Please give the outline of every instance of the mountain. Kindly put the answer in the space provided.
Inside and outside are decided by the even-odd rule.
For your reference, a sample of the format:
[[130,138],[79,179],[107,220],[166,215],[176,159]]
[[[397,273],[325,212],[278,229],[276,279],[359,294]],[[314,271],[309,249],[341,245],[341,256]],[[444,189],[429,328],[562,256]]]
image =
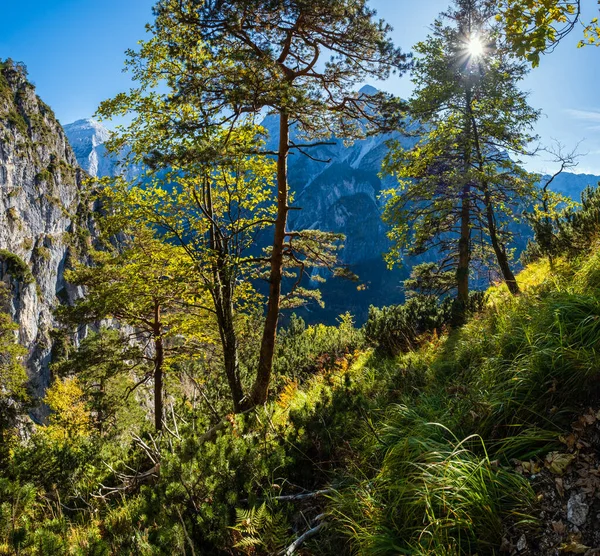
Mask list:
[[25,67],[8,61],[0,64],[0,280],[8,290],[8,298],[4,304],[19,327],[19,342],[28,349],[27,368],[33,390],[39,395],[50,382],[49,364],[54,343],[51,331],[55,324],[52,311],[60,302],[70,302],[81,293],[65,282],[63,275],[64,269],[84,251],[93,233],[93,224],[90,218],[90,208],[82,195],[82,182],[85,176],[62,128],[49,107],[36,95],[34,86],[28,83]]
[[[412,266],[427,259],[426,257],[406,261],[402,269],[388,270],[381,255],[388,250],[387,228],[380,218],[384,206],[379,194],[394,185],[394,179],[380,177],[381,164],[388,148],[386,143],[391,139],[399,141],[404,148],[411,148],[418,139],[396,133],[371,137],[357,141],[350,145],[335,137],[325,144],[310,149],[309,157],[293,151],[289,158],[289,182],[294,195],[293,205],[301,209],[290,212],[290,229],[318,229],[345,234],[346,238],[345,246],[341,254],[342,262],[358,275],[362,285],[340,279],[330,280],[320,286],[326,306],[324,310],[313,307],[307,309],[303,316],[309,321],[333,322],[340,313],[351,311],[360,323],[366,319],[369,305],[387,305],[402,302],[404,298],[401,282],[407,277]],[[117,159],[106,155],[101,144],[108,132],[99,124],[91,120],[82,120],[64,127],[74,146],[80,165],[91,174],[102,176],[123,172],[127,175],[136,175],[137,168],[119,168]],[[588,183],[595,184],[600,177],[563,173],[554,181],[553,188],[576,199]],[[262,124],[268,132],[266,150],[277,150],[279,122],[277,116],[267,116]],[[527,244],[527,234],[519,233],[518,250]],[[372,94],[377,90],[368,86],[360,91],[365,94]],[[300,142],[296,130],[292,127],[291,138]],[[481,279],[489,284],[487,275]]]
[[[581,193],[587,186],[597,186],[600,181],[600,176],[588,174],[576,174],[567,172],[563,172],[555,178],[551,185],[551,189],[568,197],[579,202]],[[548,179],[550,176],[544,176],[544,179]]]
[[134,165],[127,165],[122,163],[123,157],[117,157],[107,152],[105,145],[110,136],[110,131],[96,120],[90,118],[78,120],[63,127],[80,167],[93,177],[114,177],[121,175],[129,180],[134,179],[139,173],[139,167]]

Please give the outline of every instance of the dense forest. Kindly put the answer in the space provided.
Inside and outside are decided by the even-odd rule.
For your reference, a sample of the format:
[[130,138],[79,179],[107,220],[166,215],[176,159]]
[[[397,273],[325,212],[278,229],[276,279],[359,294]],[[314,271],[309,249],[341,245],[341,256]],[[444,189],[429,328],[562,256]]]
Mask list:
[[[34,90],[24,63],[0,59],[0,527],[0,555],[343,555],[521,555],[600,554],[600,188],[593,182],[575,200],[554,186],[576,164],[580,154],[535,133],[541,111],[531,106],[522,81],[549,57],[565,37],[579,34],[580,48],[593,48],[600,38],[597,20],[584,21],[579,0],[453,0],[418,44],[397,46],[391,39],[392,28],[363,0],[157,0],[145,39],[124,54],[133,87],[101,103],[96,117],[121,122],[105,139],[106,156],[119,161],[113,172],[87,174],[75,153],[81,149]],[[352,238],[329,226],[322,230],[300,216],[322,201],[315,187],[298,192],[298,172],[320,173],[318,185],[326,193],[334,174],[350,183],[350,166],[332,162],[333,155],[376,140],[380,183],[376,207],[359,187],[352,190],[355,205],[341,203],[320,222],[352,221]],[[352,297],[369,287],[343,254],[349,243],[364,251],[379,249],[378,230],[384,230],[386,251],[375,255],[405,278],[387,296],[379,290],[365,318],[352,314]],[[394,74],[413,80],[413,94],[405,100],[364,84],[383,83]],[[523,158],[549,153],[559,170],[545,177],[525,170]],[[339,289],[334,307],[348,306],[333,322],[305,318]],[[378,224],[363,227],[361,218],[381,208]]]

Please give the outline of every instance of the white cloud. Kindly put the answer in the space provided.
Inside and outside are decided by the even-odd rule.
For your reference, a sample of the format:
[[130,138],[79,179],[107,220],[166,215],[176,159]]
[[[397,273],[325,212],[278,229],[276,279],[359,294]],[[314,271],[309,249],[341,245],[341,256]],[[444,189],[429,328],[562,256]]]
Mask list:
[[569,115],[575,119],[582,121],[588,122],[589,126],[587,129],[600,130],[600,110],[589,110],[567,109],[566,111]]

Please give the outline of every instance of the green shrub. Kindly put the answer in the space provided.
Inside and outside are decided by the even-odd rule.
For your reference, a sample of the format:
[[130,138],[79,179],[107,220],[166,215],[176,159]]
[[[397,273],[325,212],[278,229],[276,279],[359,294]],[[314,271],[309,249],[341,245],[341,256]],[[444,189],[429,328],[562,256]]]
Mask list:
[[19,220],[19,216],[17,211],[15,207],[10,207],[7,211],[7,215],[9,219],[15,222]]
[[535,233],[535,240],[529,242],[527,248],[522,255],[522,261],[526,264],[533,262],[544,256],[552,258],[563,256],[573,258],[589,252],[590,248],[600,233],[600,187],[588,187],[582,192],[580,205],[574,208],[568,206],[551,218],[542,216],[529,216]]
[[53,179],[53,175],[48,169],[44,169],[35,176],[35,179],[38,184],[44,182],[51,182]]
[[[382,308],[370,307],[368,319],[363,330],[368,343],[383,353],[392,356],[414,349],[420,345],[420,339],[423,334],[436,331],[440,332],[447,326],[455,323],[458,307],[458,302],[450,298],[445,298],[440,301],[434,295],[427,295],[417,294],[407,300],[403,305],[391,306]],[[465,309],[467,315],[477,313],[483,310],[486,296],[485,292],[472,292],[469,301]]]
[[447,299],[440,303],[432,296],[415,296],[406,301],[404,305],[385,307],[380,309],[370,306],[368,319],[364,327],[365,336],[368,342],[382,352],[391,355],[395,355],[415,348],[418,344],[419,337],[426,332],[432,332],[441,329],[452,321],[452,301]]
[[33,255],[37,258],[45,261],[49,261],[51,256],[50,250],[46,247],[42,245],[39,245],[33,249]]
[[319,370],[332,368],[338,359],[361,348],[364,343],[362,332],[354,326],[354,320],[350,314],[346,313],[340,317],[338,327],[321,325],[307,326],[302,318],[292,314],[288,327],[280,332],[274,365],[275,375],[291,380],[304,380]]
[[6,265],[7,270],[13,279],[17,280],[25,284],[32,284],[35,280],[31,272],[30,266],[17,255],[6,250],[0,249],[0,264]]
[[17,129],[20,133],[26,136],[29,130],[28,125],[24,117],[20,113],[13,109],[9,111],[6,117],[8,122],[12,127]]

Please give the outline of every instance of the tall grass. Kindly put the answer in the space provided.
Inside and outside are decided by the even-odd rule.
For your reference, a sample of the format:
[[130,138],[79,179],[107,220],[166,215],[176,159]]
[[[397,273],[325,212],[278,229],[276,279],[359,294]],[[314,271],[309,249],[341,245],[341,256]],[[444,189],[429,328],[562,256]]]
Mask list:
[[[368,442],[362,439],[361,449],[369,451],[371,468],[346,478],[347,484],[334,498],[331,511],[337,528],[348,538],[351,552],[361,554],[457,555],[498,553],[505,521],[534,523],[529,516],[535,500],[528,482],[511,470],[510,458],[530,459],[557,447],[558,438],[581,409],[597,394],[600,379],[600,252],[593,252],[577,261],[555,260],[552,269],[546,260],[530,266],[519,277],[525,292],[517,298],[510,297],[503,286],[491,289],[486,311],[441,340],[395,360],[399,377],[397,403],[379,412]],[[410,362],[411,380],[404,388],[401,381]],[[414,379],[415,368],[421,375],[421,381]]]
[[[416,421],[417,428],[410,430],[390,424],[386,427],[385,438],[390,444],[382,463],[381,471],[372,479],[349,488],[336,499],[335,515],[346,527],[358,554],[492,554],[502,541],[503,519],[510,515],[515,522],[533,521],[528,515],[533,498],[533,493],[527,481],[522,477],[504,469],[491,461],[482,439],[475,434],[459,442],[443,425]],[[395,411],[409,420],[410,409],[399,405]]]

